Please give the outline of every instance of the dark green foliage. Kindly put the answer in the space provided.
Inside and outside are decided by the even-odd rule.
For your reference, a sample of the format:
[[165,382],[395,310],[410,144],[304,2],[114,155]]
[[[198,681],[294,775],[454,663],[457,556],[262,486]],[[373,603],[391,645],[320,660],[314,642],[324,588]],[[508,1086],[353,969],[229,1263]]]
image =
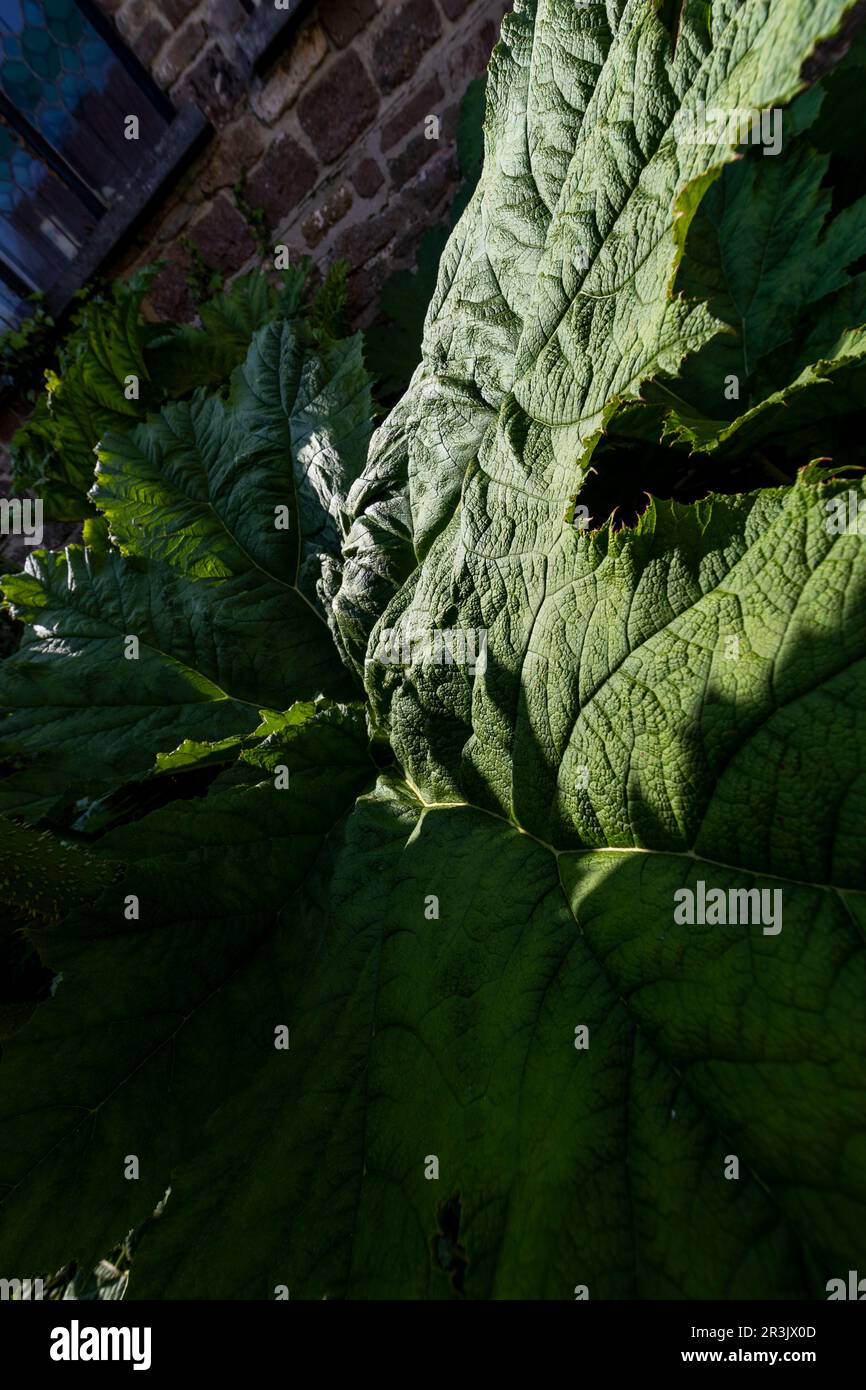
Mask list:
[[59,370],[46,372],[46,388],[38,398],[33,413],[12,440],[14,487],[18,492],[32,490],[43,499],[45,520],[76,520],[94,515],[86,496],[93,482],[96,444],[109,432],[125,432],[169,400],[184,397],[197,388],[221,385],[245,356],[252,335],[268,322],[288,318],[308,326],[314,342],[341,335],[345,296],[345,272],[338,266],[313,295],[308,292],[310,262],[302,260],[277,276],[256,271],[237,279],[226,291],[212,294],[201,304],[198,325],[146,322],[139,308],[158,267],[152,267],[89,297],[74,318],[74,327],[59,349]]
[[[822,121],[821,102],[852,101],[844,82],[804,91],[803,63],[846,23],[847,0],[757,0],[563,7],[559,0],[519,0],[490,63],[484,171],[441,258],[412,385],[371,439],[373,403],[359,338],[338,338],[339,279],[310,309],[297,278],[277,291],[253,281],[202,311],[203,329],[148,329],[120,298],[89,329],[94,349],[80,379],[94,415],[122,363],[143,362],[160,411],[101,422],[85,547],[35,555],[3,585],[23,639],[0,663],[0,823],[14,927],[3,943],[16,1007],[0,1068],[0,1274],[51,1274],[93,1296],[98,1259],[113,1250],[133,1298],[693,1299],[820,1299],[866,1250],[866,622],[866,488],[861,469],[865,182]],[[734,91],[751,108],[784,108],[790,136],[775,162],[726,138],[693,145],[677,137],[678,115]],[[56,447],[76,466],[75,411]],[[671,497],[630,496],[654,471]],[[165,363],[185,398],[166,402]]]

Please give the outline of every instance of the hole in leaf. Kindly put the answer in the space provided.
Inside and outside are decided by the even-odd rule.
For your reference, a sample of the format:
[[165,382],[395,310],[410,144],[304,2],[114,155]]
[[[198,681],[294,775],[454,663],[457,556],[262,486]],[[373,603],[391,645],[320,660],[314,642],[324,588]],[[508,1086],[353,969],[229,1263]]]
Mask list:
[[459,1242],[459,1237],[461,1214],[461,1202],[459,1193],[455,1193],[445,1201],[437,1205],[438,1230],[431,1239],[431,1248],[434,1265],[449,1274],[452,1285],[457,1292],[462,1293],[466,1269],[469,1263],[465,1249]]

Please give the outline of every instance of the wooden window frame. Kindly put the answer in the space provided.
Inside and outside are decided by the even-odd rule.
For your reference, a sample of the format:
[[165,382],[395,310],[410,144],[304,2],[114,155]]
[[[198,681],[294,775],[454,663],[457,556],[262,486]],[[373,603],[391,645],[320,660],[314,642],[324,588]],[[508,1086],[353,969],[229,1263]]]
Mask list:
[[[75,4],[169,125],[115,202],[101,213],[92,235],[44,294],[44,306],[56,318],[62,315],[78,291],[92,278],[149,211],[153,210],[161,194],[213,135],[213,128],[204,114],[193,103],[177,109],[120,37],[114,25],[91,0],[74,0]],[[278,9],[268,0],[263,0],[236,35],[236,63],[247,81],[269,64],[309,5],[309,0],[288,0],[286,8]],[[57,170],[58,155],[0,91],[0,110],[33,150],[49,166],[55,168],[85,203],[95,211],[99,202],[67,165]],[[20,282],[12,268],[0,262],[0,279],[25,302],[32,291]]]

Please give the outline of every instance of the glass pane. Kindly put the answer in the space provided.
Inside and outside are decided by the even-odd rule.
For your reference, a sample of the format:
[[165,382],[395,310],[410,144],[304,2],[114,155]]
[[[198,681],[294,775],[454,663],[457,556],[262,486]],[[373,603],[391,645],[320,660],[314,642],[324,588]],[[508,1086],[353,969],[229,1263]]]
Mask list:
[[[0,0],[0,88],[12,104],[106,204],[111,202],[134,173],[144,152],[153,147],[167,124],[110,47],[90,24],[73,0]],[[126,141],[123,120],[129,113],[139,116],[140,141]]]
[[45,289],[53,283],[61,269],[72,259],[94,224],[72,191],[39,159],[30,152],[16,132],[0,123],[0,256],[29,287]]
[[12,290],[8,288],[0,280],[0,334],[13,327],[26,316],[26,305]]

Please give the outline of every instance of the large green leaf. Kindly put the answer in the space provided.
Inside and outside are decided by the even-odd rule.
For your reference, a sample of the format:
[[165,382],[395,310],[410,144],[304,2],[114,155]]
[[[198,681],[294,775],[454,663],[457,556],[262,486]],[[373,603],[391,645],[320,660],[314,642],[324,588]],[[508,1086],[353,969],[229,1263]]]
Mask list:
[[92,515],[86,496],[93,483],[96,447],[109,432],[124,433],[169,399],[183,396],[197,388],[221,385],[246,355],[251,338],[263,325],[281,318],[298,319],[310,310],[302,302],[310,265],[304,260],[286,270],[275,284],[259,271],[240,278],[200,307],[200,326],[144,322],[140,305],[158,267],[150,267],[112,286],[110,294],[95,294],[74,319],[74,327],[59,349],[60,374],[49,372],[47,390],[39,397],[33,414],[12,439],[12,458],[17,489],[34,489],[42,497],[46,517],[68,519]]
[[99,466],[92,497],[107,518],[112,538],[125,553],[167,560],[184,573],[198,577],[237,575],[254,569],[284,593],[286,604],[296,604],[298,594],[323,612],[316,591],[324,556],[339,562],[344,530],[345,497],[365,462],[373,415],[370,385],[363,363],[360,335],[318,352],[311,349],[290,323],[282,319],[256,333],[244,364],[235,371],[229,402],[199,393],[190,401],[165,407],[161,415],[123,436],[108,435],[99,451]]
[[203,304],[199,309],[200,327],[189,325],[162,325],[149,344],[148,363],[156,383],[169,397],[179,397],[199,387],[222,384],[246,355],[251,338],[264,324],[282,318],[294,318],[301,313],[303,296],[309,274],[309,262],[302,261],[283,272],[281,284],[274,284],[259,270],[238,278],[225,290]]
[[635,0],[604,6],[561,0],[519,0],[504,26],[489,69],[484,171],[474,196],[446,249],[425,330],[423,361],[407,394],[376,436],[367,468],[351,497],[354,515],[343,585],[334,607],[347,650],[358,668],[385,590],[393,593],[452,518],[475,466],[532,512],[536,499],[562,509],[579,489],[604,426],[654,378],[675,375],[683,362],[728,326],[703,299],[673,292],[690,227],[707,191],[739,154],[736,136],[726,125],[713,143],[692,143],[682,131],[704,109],[760,111],[787,106],[805,89],[804,64],[853,8],[853,0],[754,0],[713,5],[684,0],[674,38],[652,3]]
[[[139,304],[147,281],[143,281],[118,289],[112,298],[101,297],[86,308],[67,348],[61,377],[51,373],[46,391],[39,399],[33,415],[13,439],[12,454],[16,489],[33,489],[42,497],[48,518],[79,518],[89,511],[85,498],[96,464],[94,448],[105,429],[130,427],[155,400],[144,355],[145,331],[139,320]],[[128,377],[136,378],[136,398],[128,396]]]
[[[675,293],[697,213],[738,151],[678,140],[677,117],[700,106],[787,107],[832,54],[853,4],[842,0],[685,0],[684,5],[519,0],[490,68],[485,173],[444,257],[418,372],[351,489],[344,572],[326,544],[318,594],[368,692],[370,729],[399,762],[349,810],[373,770],[350,715],[312,703],[253,722],[280,672],[225,605],[263,585],[255,510],[272,477],[259,443],[279,434],[291,466],[296,362],[234,387],[226,412],[195,405],[133,454],[109,449],[117,535],[149,559],[103,556],[65,595],[110,575],[170,596],[174,664],[149,668],[171,697],[152,737],[129,720],[117,742],[160,757],[158,779],[221,774],[208,792],[106,835],[101,851],[130,865],[125,880],[39,943],[61,986],[9,1045],[0,1132],[0,1266],[38,1270],[103,1254],[171,1188],[166,1210],[135,1251],[131,1297],[594,1297],[821,1297],[827,1280],[857,1266],[866,1241],[866,992],[863,750],[866,746],[866,558],[858,517],[866,489],[812,466],[792,488],[649,506],[635,528],[581,533],[564,519],[605,427],[731,326],[705,298]],[[37,692],[45,662],[53,701],[84,658],[71,619],[13,679]],[[839,272],[816,257],[805,302],[836,325],[856,235]],[[194,656],[239,670],[227,705],[256,694],[247,719],[190,715],[228,691]],[[252,489],[236,488],[225,422],[248,409]],[[340,519],[346,474],[316,492],[320,526]],[[137,537],[131,470],[147,465],[150,509]],[[768,362],[786,348],[766,302],[759,317]],[[35,716],[23,697],[10,725],[35,751]],[[202,618],[202,595],[216,595],[236,640],[219,644],[217,608]],[[38,623],[41,588],[31,574],[20,593]],[[131,1153],[142,1165],[137,1183],[122,1173]],[[123,916],[128,893],[141,905],[140,920]],[[80,701],[69,745],[84,736]]]
[[74,547],[61,554],[36,553],[24,573],[6,578],[3,589],[14,614],[30,625],[19,651],[0,666],[0,704],[7,712],[0,726],[0,754],[46,766],[45,778],[62,786],[72,778],[82,791],[130,780],[151,770],[157,753],[171,751],[184,739],[210,740],[251,731],[259,724],[261,708],[282,709],[295,698],[346,693],[349,685],[324,621],[303,597],[255,570],[222,580],[192,579],[159,562],[128,559],[112,553],[102,558]]
[[[713,500],[690,507],[661,502],[649,507],[635,531],[582,534],[562,524],[552,504],[537,500],[529,516],[537,547],[515,548],[507,491],[477,469],[465,487],[462,511],[384,614],[370,642],[366,679],[375,721],[389,736],[402,766],[429,801],[468,797],[516,819],[534,834],[557,843],[669,843],[685,849],[701,817],[702,792],[728,767],[731,747],[786,701],[793,700],[863,657],[866,629],[861,618],[866,566],[861,533],[838,534],[836,497],[841,500],[846,531],[850,509],[863,504],[864,486],[802,482],[795,488]],[[407,666],[382,659],[412,636],[447,629],[487,634],[487,668],[472,677],[464,664],[432,664],[423,651]],[[685,711],[679,743],[665,734],[675,711]]]
[[[67,556],[35,554],[24,573],[5,580],[5,596],[14,615],[31,625],[27,639],[0,672],[0,703],[8,712],[0,728],[0,752],[8,758],[49,763],[45,774],[29,768],[0,786],[0,806],[25,814],[44,814],[54,782],[66,783],[73,774],[82,790],[134,778],[150,770],[157,753],[170,753],[183,739],[210,740],[246,733],[257,725],[261,708],[276,709],[320,694],[345,698],[352,688],[329,631],[330,612],[320,588],[338,583],[346,491],[363,466],[373,410],[358,337],[314,352],[285,320],[261,328],[236,375],[228,403],[202,394],[171,406],[128,433],[106,437],[93,496],[107,518],[113,537],[126,553],[69,550]],[[46,720],[54,732],[50,756],[45,758]]]
[[[295,870],[257,861],[255,898],[239,865],[272,813],[217,787],[197,811],[171,809],[110,840],[106,853],[153,857],[104,900],[95,925],[53,934],[49,961],[63,966],[64,988],[36,1017],[9,1055],[33,1086],[34,1057],[45,1056],[39,1127],[13,1087],[3,1138],[14,1172],[57,1139],[84,1075],[92,1089],[109,1069],[109,1105],[91,1121],[117,1135],[55,1233],[35,1218],[65,1192],[69,1164],[92,1163],[104,1146],[76,1138],[65,1157],[43,1162],[13,1199],[4,1257],[49,1262],[108,1246],[171,1184],[168,1208],[135,1257],[131,1297],[271,1297],[283,1285],[296,1297],[570,1297],[584,1284],[592,1297],[804,1297],[856,1260],[866,1234],[862,1120],[866,1078],[862,764],[849,751],[863,746],[866,630],[845,620],[863,607],[866,561],[860,536],[833,533],[828,502],[846,492],[804,480],[798,489],[687,508],[658,503],[632,533],[568,537],[523,638],[512,704],[501,635],[491,630],[488,671],[475,677],[475,731],[462,758],[420,756],[405,703],[390,701],[406,773],[361,802],[298,899]],[[229,935],[252,950],[235,986],[220,986],[220,1015],[165,1005],[166,984],[211,998],[222,957],[211,943],[187,985],[182,924],[212,921],[218,901],[253,924]],[[679,924],[676,894],[702,881],[710,888],[782,892],[781,926]],[[120,1049],[96,1049],[79,991],[111,978],[119,1020],[127,975],[144,1022]],[[119,893],[140,889],[143,903],[177,862],[188,885],[155,904],[155,926],[123,924]],[[416,665],[398,684],[449,709],[466,673]],[[272,898],[292,903],[278,947],[254,926]],[[131,1194],[118,1172],[127,1153],[145,1154],[149,1184]],[[168,1095],[160,1037],[183,1016]],[[839,769],[802,803],[803,770],[831,762]],[[219,862],[190,874],[193,835],[218,848]],[[542,680],[537,669],[548,621],[569,638],[547,646]],[[57,1026],[76,1064],[56,1073]],[[275,1019],[291,1029],[288,1051],[268,1043]],[[513,770],[505,793],[503,738],[508,726]],[[166,911],[175,927],[170,957],[159,926]],[[152,1043],[155,1065],[128,1072]],[[290,840],[291,865],[310,859]]]
[[[357,806],[310,938],[297,937],[284,984],[294,1024],[292,1049],[212,1119],[203,1148],[173,1179],[174,1204],[141,1256],[132,1296],[272,1297],[278,1284],[300,1297],[499,1297],[563,1297],[584,1283],[593,1297],[819,1297],[826,1280],[855,1265],[866,1241],[866,988],[863,747],[866,740],[866,624],[866,555],[859,533],[836,534],[832,499],[848,492],[803,481],[797,489],[685,507],[658,503],[632,532],[566,538],[538,569],[525,606],[490,625],[488,667],[471,682],[455,667],[395,669],[377,694],[408,775]],[[677,921],[678,893],[766,891],[770,915],[714,925]],[[424,1178],[431,1154],[439,1157],[439,1182]],[[471,593],[486,591],[480,555]],[[588,1049],[574,1047],[578,1027],[588,1028]]]
[[[763,440],[777,441],[793,435],[792,448],[807,425],[820,421],[814,436],[826,447],[833,443],[832,419],[862,409],[866,331],[866,277],[848,273],[866,255],[866,199],[860,198],[831,212],[835,192],[829,178],[830,156],[813,145],[811,128],[823,90],[815,89],[786,115],[784,153],[769,159],[756,150],[728,169],[703,200],[690,233],[677,287],[686,295],[706,298],[728,329],[686,364],[678,380],[669,386],[654,384],[644,393],[649,415],[662,415],[664,437],[707,453],[728,445],[741,451]],[[796,119],[805,101],[809,114]],[[855,426],[851,442],[858,442],[859,429]]]
[[[336,707],[272,734],[225,784],[217,781],[204,801],[173,805],[100,841],[100,854],[126,865],[126,873],[85,910],[73,915],[61,929],[35,933],[42,957],[63,977],[53,997],[4,1049],[0,1136],[0,1261],[3,1267],[50,1271],[74,1257],[87,1268],[151,1213],[169,1185],[174,1165],[198,1144],[206,1116],[237,1087],[245,1087],[275,1049],[275,1028],[286,1023],[283,958],[300,924],[292,904],[296,890],[312,872],[328,836],[373,774],[359,712]],[[125,1176],[128,1154],[139,1158],[139,1178]]]

